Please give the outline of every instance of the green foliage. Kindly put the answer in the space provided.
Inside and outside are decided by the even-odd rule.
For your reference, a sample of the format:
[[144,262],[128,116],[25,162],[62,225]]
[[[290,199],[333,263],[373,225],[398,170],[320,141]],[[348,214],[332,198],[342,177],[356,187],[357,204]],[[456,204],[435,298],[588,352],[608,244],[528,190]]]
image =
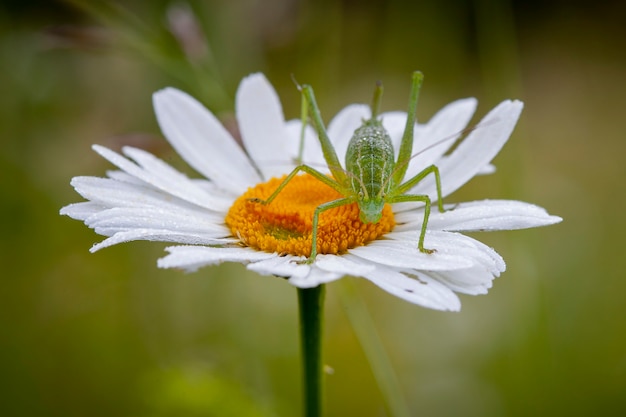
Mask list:
[[154,417],[175,417],[179,416],[196,417],[266,417],[274,415],[267,411],[247,393],[243,391],[241,385],[214,374],[207,370],[203,370],[201,364],[197,364],[186,369],[182,368],[157,371],[153,374],[145,377],[141,387],[141,395],[146,406],[145,416]]

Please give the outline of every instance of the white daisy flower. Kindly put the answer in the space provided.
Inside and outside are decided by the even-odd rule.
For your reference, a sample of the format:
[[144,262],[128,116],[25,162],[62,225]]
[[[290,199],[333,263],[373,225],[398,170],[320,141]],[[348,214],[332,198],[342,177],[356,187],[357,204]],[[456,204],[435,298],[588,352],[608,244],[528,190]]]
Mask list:
[[[456,293],[484,294],[505,268],[505,262],[493,249],[458,232],[519,229],[549,225],[562,220],[537,206],[519,201],[499,200],[476,201],[445,206],[453,209],[440,213],[434,210],[430,216],[424,245],[437,251],[431,254],[419,252],[417,244],[424,213],[416,204],[402,203],[386,207],[380,222],[372,224],[359,223],[357,206],[346,206],[324,212],[320,218],[317,258],[312,264],[302,263],[311,250],[311,223],[314,207],[338,197],[337,192],[308,175],[298,175],[269,205],[255,204],[249,198],[266,198],[295,166],[300,140],[301,120],[285,121],[277,94],[262,74],[254,74],[241,81],[236,98],[236,114],[245,150],[241,148],[213,114],[184,92],[171,88],[158,91],[153,98],[157,119],[166,138],[186,162],[207,179],[191,179],[149,153],[132,147],[123,147],[123,156],[96,144],[93,149],[119,169],[107,173],[107,177],[74,177],[71,184],[87,201],[65,206],[60,213],[82,221],[96,232],[108,238],[92,247],[91,252],[120,243],[135,240],[165,241],[181,244],[167,248],[169,254],[157,262],[159,267],[194,271],[205,266],[226,262],[241,262],[257,273],[283,277],[296,287],[307,288],[336,280],[346,275],[364,278],[392,294],[416,304],[439,310],[460,310],[460,302]],[[406,178],[414,175],[433,163],[440,169],[443,196],[450,194],[478,174],[494,171],[490,163],[510,136],[523,107],[520,101],[504,101],[491,111],[451,154],[446,153],[455,140],[441,142],[442,138],[457,136],[466,127],[476,108],[476,99],[457,100],[446,106],[427,123],[415,125],[414,151],[419,154],[411,159]],[[366,105],[349,105],[328,124],[328,134],[342,161],[353,132],[371,113]],[[317,168],[326,166],[319,143],[312,129],[307,127],[303,162]],[[404,112],[391,112],[380,115],[397,151],[407,117]],[[410,193],[425,194],[436,200],[435,183],[426,177]]]

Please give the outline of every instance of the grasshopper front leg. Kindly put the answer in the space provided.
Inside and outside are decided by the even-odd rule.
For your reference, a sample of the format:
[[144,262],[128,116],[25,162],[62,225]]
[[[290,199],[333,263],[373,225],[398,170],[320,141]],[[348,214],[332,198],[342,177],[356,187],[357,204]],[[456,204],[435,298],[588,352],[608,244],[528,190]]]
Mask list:
[[423,253],[430,254],[436,251],[435,249],[428,249],[424,247],[424,240],[431,209],[431,200],[429,196],[425,195],[420,195],[402,194],[394,197],[388,200],[389,203],[410,202],[420,202],[424,203],[424,216],[421,228],[421,230],[418,242],[418,249]]
[[260,203],[265,205],[271,203],[290,181],[300,172],[304,172],[309,174],[327,185],[341,193],[345,190],[333,179],[311,167],[307,165],[299,165],[286,177],[272,194],[265,200],[258,198],[250,198],[249,201]]
[[311,254],[305,263],[314,263],[317,253],[317,243],[318,223],[320,214],[325,211],[334,208],[353,203],[356,199],[352,197],[348,197],[346,198],[342,198],[325,203],[320,205],[315,209],[312,222],[312,245]]
[[[265,205],[270,204],[287,185],[299,172],[304,172],[314,177],[320,181],[334,189],[340,193],[345,194],[344,188],[335,180],[307,165],[299,165],[287,176],[270,196],[265,200],[258,198],[251,198],[250,201]],[[312,246],[310,256],[305,263],[313,263],[317,254],[317,240],[319,216],[323,212],[330,209],[355,202],[355,197],[348,197],[342,198],[319,205],[314,212],[312,222]]]
[[[435,177],[437,196],[437,200],[439,212],[443,213],[445,211],[443,207],[443,202],[441,182],[440,173],[438,167],[434,165],[430,165],[419,173],[402,184],[394,191],[394,195],[402,194],[411,189],[421,181],[428,175],[432,173]],[[412,201],[420,201],[418,200],[409,200]]]

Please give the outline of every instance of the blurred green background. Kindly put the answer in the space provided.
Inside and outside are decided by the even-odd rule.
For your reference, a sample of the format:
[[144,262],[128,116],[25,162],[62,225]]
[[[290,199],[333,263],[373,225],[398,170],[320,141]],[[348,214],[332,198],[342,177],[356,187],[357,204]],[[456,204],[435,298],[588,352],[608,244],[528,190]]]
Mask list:
[[[461,97],[477,96],[480,117],[504,98],[521,98],[527,105],[513,137],[495,161],[498,174],[476,179],[446,201],[506,197],[533,202],[566,220],[549,228],[478,235],[503,255],[509,267],[487,296],[463,296],[461,313],[433,312],[402,301],[355,279],[389,353],[414,416],[626,416],[626,291],[625,210],[626,6],[622,1],[371,1],[223,1],[180,3],[166,1],[69,4],[43,0],[0,2],[0,204],[2,277],[0,281],[0,415],[5,416],[300,416],[300,382],[295,289],[280,279],[256,276],[238,264],[207,268],[190,275],[155,267],[166,244],[136,242],[89,254],[90,245],[102,239],[82,224],[57,214],[61,206],[81,200],[68,183],[76,175],[103,175],[111,166],[89,149],[94,142],[118,149],[126,143],[141,147],[186,170],[161,136],[151,109],[151,92],[170,84],[201,98],[227,122],[232,120],[232,97],[242,76],[262,70],[278,90],[288,119],[299,116],[299,96],[289,76],[313,85],[327,120],[348,102],[368,102],[375,79],[385,81],[385,109],[405,109],[411,70],[420,69],[426,76],[417,117],[424,121],[446,103]],[[374,378],[331,284],[328,289],[326,316],[326,362],[335,372],[327,378],[327,416],[387,416]],[[186,30],[183,44],[171,29],[182,9],[197,16],[200,31]]]

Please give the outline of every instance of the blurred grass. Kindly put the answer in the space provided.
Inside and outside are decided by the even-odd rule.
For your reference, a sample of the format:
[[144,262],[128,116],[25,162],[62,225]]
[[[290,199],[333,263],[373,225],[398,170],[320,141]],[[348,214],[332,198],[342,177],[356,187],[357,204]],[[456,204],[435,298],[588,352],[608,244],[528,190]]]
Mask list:
[[[0,281],[0,415],[39,416],[299,415],[300,403],[295,290],[277,278],[255,276],[237,264],[206,269],[190,275],[155,268],[164,245],[138,242],[90,254],[87,249],[100,238],[78,222],[58,216],[59,207],[79,199],[68,184],[74,175],[102,175],[110,166],[89,150],[92,142],[118,148],[125,143],[137,144],[176,164],[181,164],[160,136],[150,105],[150,93],[169,84],[180,87],[200,98],[225,119],[232,117],[232,96],[242,75],[263,70],[279,91],[288,118],[299,116],[299,98],[289,75],[313,85],[327,120],[346,103],[368,101],[374,79],[385,81],[385,109],[404,109],[410,71],[420,68],[426,76],[418,114],[424,120],[449,101],[470,95],[480,98],[479,116],[503,99],[513,96],[525,100],[526,108],[515,134],[496,160],[498,174],[474,180],[447,201],[487,198],[513,198],[533,202],[566,219],[562,224],[544,229],[476,235],[504,255],[509,268],[486,297],[464,297],[461,314],[433,312],[404,303],[365,283],[358,282],[395,365],[406,397],[416,414],[432,416],[626,415],[626,291],[624,245],[626,200],[622,182],[626,179],[623,111],[626,105],[625,7],[619,2],[424,2],[380,1],[368,3],[275,1],[260,3],[251,1],[191,3],[209,42],[229,99],[213,93],[205,63],[189,62],[165,25],[167,1],[123,3],[136,26],[109,26],[64,3],[6,1],[0,7],[0,109],[1,259],[5,270]],[[327,312],[327,362],[335,371],[328,379],[328,416],[384,416],[384,407],[373,377],[330,285]],[[129,47],[120,31],[141,28],[136,34],[151,50]]]

